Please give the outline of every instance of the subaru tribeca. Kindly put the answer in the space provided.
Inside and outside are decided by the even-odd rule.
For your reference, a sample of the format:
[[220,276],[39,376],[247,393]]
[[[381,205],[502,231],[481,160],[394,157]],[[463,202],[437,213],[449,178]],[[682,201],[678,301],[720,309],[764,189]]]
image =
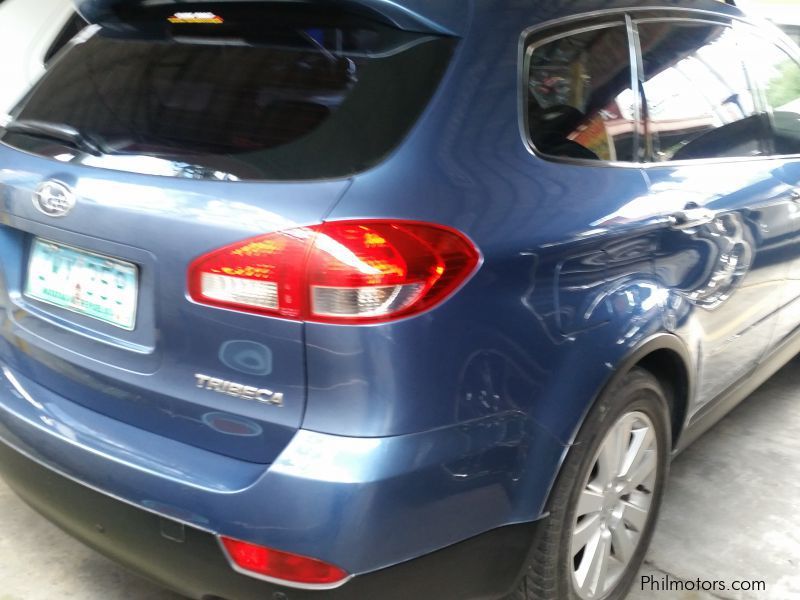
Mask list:
[[800,350],[800,69],[797,49],[775,30],[716,0],[670,1],[398,0],[199,2],[85,0],[77,5],[89,25],[64,48],[0,129],[0,472],[28,504],[87,544],[183,595],[202,600],[417,599],[607,600],[624,598],[647,551],[672,457]]

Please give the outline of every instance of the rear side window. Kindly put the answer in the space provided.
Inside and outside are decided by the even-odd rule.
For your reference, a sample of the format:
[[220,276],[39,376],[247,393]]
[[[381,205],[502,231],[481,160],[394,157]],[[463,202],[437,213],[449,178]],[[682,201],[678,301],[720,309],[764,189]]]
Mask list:
[[774,43],[754,34],[748,34],[745,38],[747,62],[750,75],[759,89],[770,111],[770,139],[772,152],[779,155],[787,155],[800,154],[800,67],[792,57]]
[[643,90],[648,114],[652,156],[655,161],[754,156],[762,154],[766,125],[764,117],[757,109],[742,61],[734,30],[728,26],[713,24],[663,21],[638,24],[644,75]]
[[377,164],[404,138],[432,96],[452,55],[454,43],[451,39],[402,32],[389,27],[336,14],[273,13],[252,9],[238,11],[220,6],[210,19],[177,20],[172,12],[142,17],[136,34],[125,33],[125,27],[101,29],[69,50],[57,61],[13,115],[18,122],[44,123],[68,128],[91,141],[92,152],[66,147],[49,136],[9,129],[3,136],[4,143],[45,156],[100,167],[161,175],[221,180],[302,180],[345,177]]
[[625,24],[619,24],[590,29],[533,45],[528,49],[528,129],[534,146],[541,153],[556,157],[611,161],[628,161],[633,160],[635,95],[631,92],[631,71],[628,38]]

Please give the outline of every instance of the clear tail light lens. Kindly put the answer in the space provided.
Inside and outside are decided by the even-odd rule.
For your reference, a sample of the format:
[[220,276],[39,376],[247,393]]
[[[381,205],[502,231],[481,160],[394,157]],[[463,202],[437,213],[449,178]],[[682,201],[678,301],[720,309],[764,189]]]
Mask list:
[[225,537],[219,538],[230,560],[239,570],[252,574],[291,584],[299,584],[304,586],[333,587],[345,582],[349,578],[349,574],[340,568],[315,559],[276,550],[246,542]]
[[217,250],[197,259],[190,267],[189,286],[191,298],[200,303],[300,320],[333,323],[356,323],[379,322],[417,314],[443,301],[473,273],[479,262],[479,253],[468,239],[457,231],[437,225],[400,221],[343,221],[287,230],[257,237]]

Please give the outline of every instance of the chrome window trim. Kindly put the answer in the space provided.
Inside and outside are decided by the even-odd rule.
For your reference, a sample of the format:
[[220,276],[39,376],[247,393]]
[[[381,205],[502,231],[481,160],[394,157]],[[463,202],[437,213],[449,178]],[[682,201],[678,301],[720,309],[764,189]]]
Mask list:
[[[785,51],[800,65],[800,50],[778,31],[771,34],[745,15],[701,9],[674,7],[645,6],[597,10],[546,21],[524,29],[520,36],[518,47],[518,126],[523,145],[529,154],[552,163],[582,166],[649,170],[655,168],[675,168],[696,165],[720,165],[759,161],[792,160],[800,159],[800,153],[788,155],[774,155],[751,157],[726,157],[659,162],[645,162],[609,161],[552,156],[539,152],[533,144],[528,131],[527,102],[527,76],[530,57],[528,51],[545,42],[581,32],[581,28],[570,29],[546,38],[534,45],[529,43],[531,37],[544,30],[574,24],[578,25],[583,21],[621,16],[631,19],[634,26],[643,21],[680,20],[727,25],[719,21],[727,20],[731,24],[739,23],[748,27],[756,34]],[[683,13],[687,16],[637,16],[647,12],[654,13],[664,12]],[[638,36],[633,42],[637,49],[637,62],[634,73],[641,68]],[[602,24],[614,25],[619,22],[609,21]],[[641,105],[636,112],[641,115]]]
[[540,47],[548,44],[554,41],[582,33],[618,26],[626,26],[626,19],[621,19],[617,21],[604,21],[574,29],[565,30],[564,32],[556,33],[537,41],[535,44],[530,44],[526,52],[526,58],[530,59],[533,51]]
[[[650,155],[650,139],[647,116],[648,112],[646,104],[643,100],[644,96],[642,83],[643,79],[643,71],[637,24],[629,14],[625,14],[630,67],[631,87],[634,97],[634,127],[633,150],[632,155],[636,160],[630,162],[637,164],[644,162],[643,158]],[[641,145],[644,140],[644,147]]]
[[575,22],[621,15],[623,19],[625,14],[638,15],[632,19],[640,21],[639,13],[654,12],[669,12],[704,15],[710,17],[738,20],[751,22],[746,16],[702,9],[685,8],[679,7],[649,6],[639,7],[631,6],[611,9],[601,9],[549,20],[526,28],[521,35],[521,44],[523,48],[527,43],[528,39],[539,31],[569,24]]
[[[718,25],[724,27],[734,27],[731,19],[721,18],[717,20],[699,18],[695,19],[686,17],[648,17],[646,18],[637,18],[633,20],[637,24],[644,24],[668,22],[698,23],[703,24]],[[724,22],[726,20],[729,22]]]

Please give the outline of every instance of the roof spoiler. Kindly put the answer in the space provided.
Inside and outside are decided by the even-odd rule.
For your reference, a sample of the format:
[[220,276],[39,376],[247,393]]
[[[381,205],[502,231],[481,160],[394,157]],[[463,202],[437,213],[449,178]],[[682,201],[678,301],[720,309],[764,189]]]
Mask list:
[[466,30],[473,0],[74,0],[79,13],[89,22],[102,24],[118,22],[115,12],[120,6],[149,8],[175,6],[176,10],[195,10],[212,3],[218,6],[235,3],[259,2],[279,6],[302,6],[315,5],[326,8],[341,8],[349,12],[370,15],[398,28],[410,31],[457,36],[462,36]]

